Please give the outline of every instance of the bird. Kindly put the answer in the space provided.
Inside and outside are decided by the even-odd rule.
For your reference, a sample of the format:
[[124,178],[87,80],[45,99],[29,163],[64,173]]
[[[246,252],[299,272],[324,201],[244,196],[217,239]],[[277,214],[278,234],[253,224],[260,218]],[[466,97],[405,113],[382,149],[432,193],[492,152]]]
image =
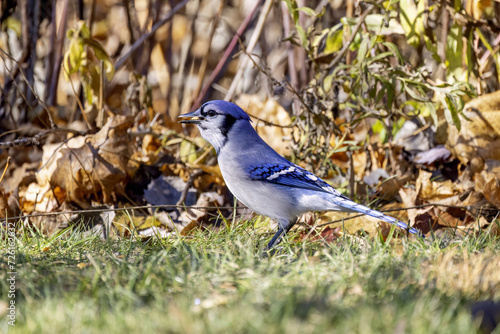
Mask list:
[[395,225],[410,233],[423,237],[420,231],[392,217],[352,201],[316,175],[289,161],[280,155],[261,138],[253,127],[250,116],[237,105],[228,101],[214,100],[205,103],[197,110],[179,116],[179,122],[185,124],[196,124],[202,137],[214,147],[221,173],[228,189],[239,201],[258,214],[269,217],[277,222],[278,229],[266,247],[268,251],[276,246],[303,213],[314,211],[327,211],[358,212]]

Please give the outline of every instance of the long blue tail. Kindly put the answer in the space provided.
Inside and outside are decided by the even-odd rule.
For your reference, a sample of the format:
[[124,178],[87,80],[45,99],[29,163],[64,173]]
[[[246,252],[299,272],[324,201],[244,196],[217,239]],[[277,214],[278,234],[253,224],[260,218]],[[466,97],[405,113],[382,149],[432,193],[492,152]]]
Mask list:
[[414,228],[410,227],[406,224],[392,217],[375,210],[373,210],[367,207],[357,203],[345,197],[336,197],[333,201],[335,205],[345,208],[352,211],[362,213],[381,220],[386,222],[397,226],[407,231],[420,237],[425,238],[425,236],[418,230]]

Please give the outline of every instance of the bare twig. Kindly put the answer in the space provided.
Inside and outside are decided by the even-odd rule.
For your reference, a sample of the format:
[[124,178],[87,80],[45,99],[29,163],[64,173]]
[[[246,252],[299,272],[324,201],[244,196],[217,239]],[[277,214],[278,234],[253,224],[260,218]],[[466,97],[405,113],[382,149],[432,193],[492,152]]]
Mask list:
[[[442,12],[441,15],[441,20],[442,24],[441,31],[441,41],[443,41],[440,46],[438,43],[438,53],[440,57],[443,64],[445,63],[446,59],[446,44],[447,43],[443,42],[447,40],[448,31],[449,19],[449,15],[448,11],[445,7],[441,7]],[[446,76],[446,73],[447,72],[443,71],[443,80]]]
[[[55,59],[54,60],[54,66],[52,69],[53,72],[51,77],[50,88],[49,96],[47,100],[47,105],[52,106],[56,104],[57,89],[63,56],[63,47],[66,34],[67,14],[68,4],[68,0],[65,0],[63,4],[59,26],[59,30],[57,34],[57,42],[55,51],[53,55]],[[52,24],[56,24],[55,19]]]
[[[53,71],[49,69],[53,69],[55,60],[55,47],[56,43],[57,31],[56,27],[57,27],[56,21],[57,17],[57,6],[53,4],[52,9],[51,20],[50,33],[48,47],[48,52],[46,58],[46,71],[45,86],[50,87],[52,80]],[[49,100],[50,95],[52,94],[50,89],[46,89],[44,96],[46,102],[50,105]]]
[[127,27],[129,31],[130,37],[130,43],[133,44],[135,43],[135,32],[134,30],[132,16],[130,10],[131,4],[130,0],[125,0],[123,1],[123,5],[124,5],[127,17]]
[[[328,68],[330,70],[334,68],[338,62],[339,62],[350,47],[358,31],[365,20],[367,15],[375,8],[372,4],[371,6],[367,8],[365,12],[359,17],[358,22],[354,28],[350,37],[348,41],[344,44],[343,48],[339,51],[336,57],[329,63]],[[329,72],[330,71],[325,71],[325,77]]]
[[136,206],[120,208],[100,208],[96,209],[76,210],[69,211],[51,212],[40,213],[32,214],[21,216],[14,216],[5,218],[0,220],[1,221],[15,220],[20,219],[38,217],[42,217],[62,215],[69,215],[91,213],[112,212],[121,211],[136,210],[147,209],[164,208],[177,209],[186,208],[199,210],[220,209],[226,209],[231,210],[235,208],[232,206],[227,206],[223,207],[219,206],[207,206],[203,207],[199,206],[191,206],[187,207],[184,205],[145,205],[141,206]]
[[139,48],[145,41],[154,36],[155,32],[162,26],[173,18],[173,16],[185,6],[190,0],[183,0],[176,6],[162,19],[155,24],[153,26],[150,31],[146,33],[139,38],[137,40],[131,47],[126,54],[121,57],[115,64],[115,69],[117,70],[123,66],[125,62],[137,48]]
[[[275,79],[270,72],[269,68],[264,68],[259,65],[251,56],[252,55],[248,55],[248,59],[253,62],[253,65],[270,80],[274,84],[278,85],[283,87],[292,93],[302,104],[308,111],[312,113],[313,112],[310,108],[306,103],[303,98],[295,88],[288,81],[280,82]],[[242,51],[245,52],[245,50]]]
[[202,101],[205,97],[216,78],[219,76],[221,71],[228,60],[240,38],[244,32],[248,27],[255,13],[256,13],[263,1],[264,0],[257,0],[254,8],[247,16],[238,29],[236,34],[231,41],[226,50],[224,54],[218,63],[216,67],[210,76],[207,83],[200,94],[199,94],[192,107],[191,110],[197,110],[201,105]]
[[[32,0],[27,2],[28,7],[33,7],[28,9],[29,24],[26,22],[24,23],[29,25],[30,34],[29,35],[29,49],[30,47],[29,56],[25,72],[29,85],[34,86],[35,79],[34,76],[35,68],[35,64],[37,57],[37,48],[36,48],[39,30],[40,20],[40,0]],[[27,101],[31,106],[34,99],[34,96],[28,88],[26,92]]]
[[184,188],[179,199],[176,204],[178,206],[179,206],[183,205],[185,201],[189,191],[195,179],[199,176],[205,173],[204,172],[203,170],[198,170],[191,175]]
[[90,13],[88,19],[88,28],[91,34],[92,34],[92,28],[95,17],[95,14],[96,0],[91,0],[90,11]]
[[[188,30],[190,32],[184,38],[182,44],[179,59],[179,63],[177,72],[179,76],[184,77],[184,76],[191,77],[194,75],[196,61],[190,55],[190,51],[195,40],[196,35],[195,24],[199,15],[200,1],[197,1],[197,7],[194,6],[187,11],[186,14],[192,16],[191,24]],[[192,104],[193,95],[191,86],[186,84],[185,80],[181,80],[176,88],[176,90],[182,95],[180,112],[183,113],[187,112]],[[190,60],[189,70],[189,74],[185,75],[185,71],[188,66],[188,60]]]
[[[207,66],[209,57],[203,57],[200,67],[198,71],[198,83],[193,93],[193,96],[198,96],[201,90],[205,76]],[[207,54],[211,53],[210,52],[210,47],[212,43],[213,37],[221,17],[223,8],[224,1],[221,0],[218,11],[212,21],[212,24],[210,34],[208,41],[208,45]]]
[[[33,95],[37,100],[43,107],[46,112],[50,122],[50,127],[53,128],[55,127],[55,123],[53,121],[52,116],[48,107],[43,101],[37,94],[32,86],[31,86],[26,77],[23,70],[20,69],[20,73],[25,83]],[[15,62],[16,61],[12,56],[8,54],[0,48],[0,57],[3,61],[5,64],[5,60],[4,56],[8,57],[9,58]],[[29,109],[32,109],[32,107],[28,102],[25,95],[23,94],[17,85],[14,79],[13,82],[18,88],[18,90],[23,98]],[[12,77],[11,73],[7,68],[7,70],[11,76]],[[39,117],[38,113],[36,116]],[[40,121],[44,123],[42,120]]]
[[[303,48],[299,48],[297,51],[298,64],[300,64],[299,79],[299,87],[301,88],[308,83],[308,73],[306,63],[307,65],[306,58],[306,52]],[[306,19],[305,14],[301,11],[299,11],[299,23],[302,27],[306,27]],[[298,0],[298,7],[306,7],[307,5],[306,0]],[[324,7],[324,4],[320,3],[316,8],[320,8]]]
[[[294,48],[290,40],[286,41],[288,57],[288,71],[290,78],[290,84],[294,89],[298,89],[298,79],[297,72],[295,68],[295,59]],[[290,20],[290,14],[287,6],[285,2],[282,2],[281,5],[283,19],[283,23],[284,35],[288,37],[291,33]]]
[[99,72],[100,79],[99,92],[98,111],[98,115],[96,120],[96,124],[100,129],[103,125],[104,119],[104,95],[105,77],[104,73],[105,71],[104,67],[104,63],[101,59],[100,64],[100,74]]
[[[248,45],[246,49],[246,54],[251,54],[253,51],[258,41],[263,30],[264,24],[270,12],[274,0],[266,0],[260,15],[253,34],[250,39]],[[239,64],[238,70],[225,97],[225,101],[230,101],[232,98],[236,89],[242,78],[247,66],[249,61],[247,57],[243,58]]]
[[286,125],[282,125],[271,122],[256,116],[251,114],[247,113],[250,117],[254,118],[260,122],[262,122],[267,126],[272,126],[282,128],[294,128],[294,125],[292,124]]
[[52,128],[45,130],[41,131],[40,133],[32,137],[18,138],[14,140],[5,142],[0,142],[0,149],[3,149],[18,146],[23,146],[40,145],[40,141],[46,137],[50,134],[63,132],[66,133],[72,133],[76,135],[83,135],[87,133],[82,133],[78,131],[70,129],[58,128]]
[[8,156],[4,170],[0,178],[0,184],[3,179],[9,166],[11,159],[11,158],[12,157]]
[[73,84],[73,82],[67,71],[67,70],[64,66],[64,70],[68,76],[70,85],[75,96],[75,99],[80,109],[82,116],[83,117],[86,124],[89,129],[92,129],[92,126],[90,122],[85,113],[84,107],[79,97]]
[[350,196],[352,196],[356,193],[355,190],[355,172],[354,165],[353,152],[350,150],[349,150],[346,152],[349,160],[349,171],[348,169],[349,177],[349,186]]

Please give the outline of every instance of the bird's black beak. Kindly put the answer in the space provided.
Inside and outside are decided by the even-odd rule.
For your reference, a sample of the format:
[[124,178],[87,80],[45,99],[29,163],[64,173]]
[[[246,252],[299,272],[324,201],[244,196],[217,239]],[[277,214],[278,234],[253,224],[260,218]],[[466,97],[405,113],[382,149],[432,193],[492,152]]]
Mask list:
[[190,124],[197,124],[201,123],[204,119],[199,113],[199,110],[196,110],[196,111],[189,113],[181,115],[178,117],[179,121],[179,123]]

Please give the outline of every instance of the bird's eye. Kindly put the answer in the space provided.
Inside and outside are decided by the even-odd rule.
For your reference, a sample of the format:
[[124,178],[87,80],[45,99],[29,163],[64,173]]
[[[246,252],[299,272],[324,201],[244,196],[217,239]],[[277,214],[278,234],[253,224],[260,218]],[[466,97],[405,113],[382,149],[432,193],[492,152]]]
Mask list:
[[217,115],[217,112],[215,110],[211,110],[205,111],[207,110],[202,110],[201,113],[202,116],[204,117],[208,116],[213,117]]

